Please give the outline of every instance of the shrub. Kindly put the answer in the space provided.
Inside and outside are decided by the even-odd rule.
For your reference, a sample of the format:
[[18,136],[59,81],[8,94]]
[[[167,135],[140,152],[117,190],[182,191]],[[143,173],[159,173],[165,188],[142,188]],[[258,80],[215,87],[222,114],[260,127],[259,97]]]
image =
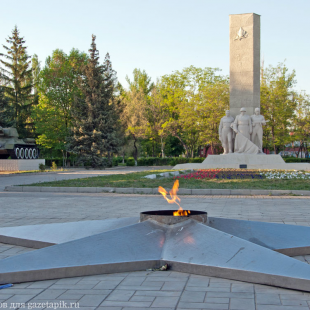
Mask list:
[[[113,157],[113,166],[115,161],[117,163],[122,163],[123,159],[123,157],[119,156],[115,157]],[[126,158],[125,159],[126,161]]]
[[133,157],[128,157],[126,160],[126,166],[135,166],[135,161]]
[[57,170],[57,165],[54,160],[52,163],[51,169],[53,170]]
[[46,170],[46,166],[44,164],[40,163],[39,165],[39,169],[42,173],[43,172]]
[[118,164],[122,162],[122,157],[120,162],[118,158],[119,157],[114,157],[113,156],[112,161],[113,166],[118,166]]

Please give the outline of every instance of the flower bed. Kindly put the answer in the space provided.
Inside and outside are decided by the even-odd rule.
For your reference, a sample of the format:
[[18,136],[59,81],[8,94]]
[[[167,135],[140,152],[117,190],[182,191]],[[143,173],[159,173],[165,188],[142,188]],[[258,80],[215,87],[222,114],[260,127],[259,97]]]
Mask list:
[[259,171],[255,170],[250,170],[230,169],[204,169],[182,175],[180,175],[173,178],[176,179],[210,179],[260,179],[264,178],[264,175],[260,174]]
[[230,169],[203,169],[199,170],[183,175],[175,176],[174,179],[235,179],[310,179],[310,172],[299,171],[293,170],[294,171],[276,170],[252,170]]
[[191,178],[198,179],[214,179],[218,175],[221,170],[222,169],[202,169],[204,170],[200,170],[192,172],[187,174],[175,176],[173,179],[182,179],[180,178],[187,179],[193,179]]

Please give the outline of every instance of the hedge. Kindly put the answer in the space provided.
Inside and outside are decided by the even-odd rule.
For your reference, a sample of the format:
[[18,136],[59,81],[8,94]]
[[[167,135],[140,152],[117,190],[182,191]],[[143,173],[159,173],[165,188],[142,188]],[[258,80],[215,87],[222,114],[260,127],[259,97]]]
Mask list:
[[[203,162],[205,158],[201,157],[195,158],[173,157],[160,158],[160,157],[142,157],[137,160],[138,166],[174,166],[178,164],[189,163],[199,163]],[[52,166],[52,162],[55,162],[58,167],[62,167],[63,163],[63,159],[61,158],[54,158],[52,159],[48,158],[50,159],[45,159],[45,162],[46,166],[50,167]],[[133,166],[135,165],[135,161],[133,157],[125,157],[125,160],[126,166]],[[118,157],[113,157],[113,166],[118,166],[119,163],[122,163],[123,159],[124,158],[120,156]],[[71,161],[71,165],[73,163],[72,162],[69,157],[66,161]],[[86,163],[85,166],[89,166]]]
[[[138,166],[174,166],[178,164],[189,163],[201,163],[204,161],[204,157],[193,158],[177,157],[168,157],[164,158],[156,157],[142,157],[138,159]],[[283,157],[284,161],[287,163],[310,163],[310,158]],[[62,167],[63,163],[63,158],[54,158],[52,159],[45,159],[46,166],[52,167],[52,162],[55,162],[58,167]],[[125,157],[126,166],[134,166],[135,162],[133,157]],[[119,156],[117,157],[113,157],[113,166],[116,166],[123,161],[123,157]],[[70,161],[70,158],[67,159]]]
[[[178,164],[189,163],[199,163],[203,162],[205,158],[193,158],[175,157],[169,158],[170,157],[163,158],[153,157],[149,157],[147,158],[138,158],[138,166],[163,166],[165,165],[174,166]],[[134,166],[134,162],[133,157],[131,161],[130,159],[130,165],[132,165],[132,161],[133,159],[133,164]],[[127,164],[128,158],[126,161],[126,166]]]
[[[62,167],[63,165],[63,158],[55,158],[51,159],[45,159],[45,165],[49,167],[53,166],[52,165],[52,162],[55,162],[58,167]],[[113,157],[112,162],[113,160],[113,166],[118,166],[118,163],[122,162],[122,157]],[[91,164],[89,163],[85,163],[85,166],[89,166]],[[69,158],[66,160],[71,162],[72,165],[72,160]],[[106,159],[105,157],[104,159]]]
[[309,162],[310,164],[310,158],[301,158],[289,157],[287,158],[283,157],[283,160],[287,163],[305,163]]
[[133,157],[130,157],[125,159],[126,166],[135,166],[135,161]]

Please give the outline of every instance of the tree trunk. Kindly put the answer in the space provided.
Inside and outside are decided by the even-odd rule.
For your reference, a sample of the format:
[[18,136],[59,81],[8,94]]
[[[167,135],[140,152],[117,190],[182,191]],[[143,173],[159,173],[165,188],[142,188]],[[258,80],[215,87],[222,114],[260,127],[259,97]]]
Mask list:
[[300,143],[297,153],[297,158],[299,158],[299,154],[301,149],[301,145]]
[[199,144],[198,149],[198,157],[201,157],[201,152],[202,148]]
[[186,158],[190,157],[189,156],[189,153],[187,145],[186,145],[179,135],[175,134],[173,135],[178,138],[182,144],[186,152]]
[[108,164],[111,164],[111,167],[113,167],[113,161],[111,159],[111,155],[109,150],[107,154],[108,156]]
[[276,146],[274,140],[275,140],[274,133],[274,128],[273,127],[271,128],[272,138],[274,150],[274,154],[277,154],[277,151]]
[[62,149],[63,161],[63,168],[67,167],[66,166],[67,160],[67,153],[68,155],[67,151],[63,150]]
[[162,158],[164,158],[165,157],[164,152],[164,147],[162,139],[162,136],[161,139],[161,146]]
[[135,135],[134,138],[134,145],[135,151],[134,152],[135,166],[137,166],[137,164],[138,150],[136,144],[137,141]]
[[18,105],[17,94],[16,92],[15,97],[16,111],[16,121],[18,117]]
[[[303,141],[300,141],[300,149],[299,147],[300,153],[300,158],[304,158],[302,157],[303,155],[303,153],[302,155],[304,148],[305,150]],[[305,151],[304,152],[305,154]]]
[[213,156],[214,154],[214,149],[213,142],[211,142],[211,152]]

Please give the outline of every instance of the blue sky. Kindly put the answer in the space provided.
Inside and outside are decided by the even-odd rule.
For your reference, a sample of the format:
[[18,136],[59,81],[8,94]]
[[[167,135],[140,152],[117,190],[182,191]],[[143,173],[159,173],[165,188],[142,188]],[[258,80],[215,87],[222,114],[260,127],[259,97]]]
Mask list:
[[310,95],[310,34],[310,0],[247,0],[187,0],[109,0],[55,0],[51,1],[43,0],[22,0],[8,1],[0,0],[1,8],[0,31],[0,51],[3,52],[2,46],[16,23],[25,39],[30,55],[36,53],[43,65],[47,56],[57,47],[68,53],[73,48],[87,52],[91,42],[91,34],[97,35],[97,44],[102,62],[106,51],[110,53],[112,64],[117,73],[119,81],[126,87],[125,76],[131,76],[134,68],[144,69],[153,79],[191,65],[199,67],[217,67],[222,69],[223,74],[229,74],[229,14],[254,13],[261,15],[261,54],[264,58],[265,66],[274,65],[285,60],[289,70],[296,69],[297,79],[296,90],[305,90]]

